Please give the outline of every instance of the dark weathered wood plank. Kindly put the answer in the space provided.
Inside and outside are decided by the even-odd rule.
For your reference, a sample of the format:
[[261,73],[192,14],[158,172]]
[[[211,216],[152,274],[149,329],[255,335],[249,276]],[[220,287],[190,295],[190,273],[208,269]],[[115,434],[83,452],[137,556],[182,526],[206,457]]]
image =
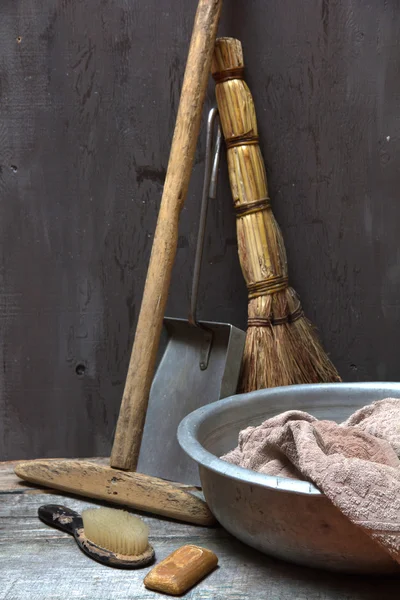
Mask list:
[[[0,355],[2,368],[0,398],[0,458],[109,454],[124,383],[162,189],[196,4],[181,0],[167,3],[112,0],[104,2],[20,1],[1,3],[0,10],[0,195]],[[182,220],[177,263],[168,314],[185,317],[188,310],[188,287],[193,258],[204,152],[204,138],[199,146],[195,170]],[[214,316],[203,306],[212,280],[219,279],[235,317],[245,318],[246,302],[237,306],[231,292],[243,286],[235,246],[231,244],[206,270],[199,314],[204,317]],[[235,234],[233,216],[225,211],[215,222],[217,207],[211,207],[210,226],[216,241],[213,252],[220,251]],[[216,306],[214,298],[208,307]]]
[[[123,0],[89,1],[7,0],[0,3],[0,268],[0,458],[109,454],[135,327],[167,161],[196,1],[176,0],[129,2]],[[224,5],[220,33],[240,37],[245,51],[248,79],[257,107],[261,144],[266,162],[274,211],[285,235],[292,284],[300,292],[304,307],[321,332],[326,347],[346,380],[399,380],[400,373],[395,346],[399,334],[400,310],[398,295],[400,276],[398,244],[400,151],[399,82],[400,13],[397,2],[321,0],[275,2],[231,0]],[[222,160],[220,195],[210,208],[199,316],[245,326],[246,294],[237,257],[234,220],[225,164]],[[204,160],[204,136],[199,147],[186,207],[182,213],[179,248],[167,312],[172,316],[186,316]],[[212,82],[206,108],[214,101]]]
[[[37,517],[38,506],[47,503],[63,503],[77,511],[99,504],[38,490],[35,495],[16,490],[12,482],[8,486],[4,475],[0,480],[0,600],[68,600],[72,598],[106,600],[117,600],[155,598],[155,594],[145,589],[142,582],[149,568],[129,572],[108,568],[96,563],[80,552],[71,536],[43,524]],[[184,597],[193,600],[244,600],[258,598],[262,600],[374,600],[378,597],[384,600],[395,598],[398,591],[398,579],[343,576],[295,566],[271,559],[242,544],[220,527],[210,529],[177,523],[142,515],[143,519],[149,524],[152,543],[155,547],[157,560],[161,560],[184,543],[194,543],[211,549],[219,556],[219,568],[192,590]],[[0,470],[4,474],[12,472],[13,465],[2,464]]]
[[[142,581],[149,568],[138,571],[126,573],[98,565],[81,553],[71,537],[42,525],[34,516],[40,504],[48,502],[67,502],[62,496],[22,495],[7,495],[0,517],[1,528],[0,547],[2,591],[0,597],[6,600],[17,598],[26,598],[31,600],[51,598],[65,599],[73,597],[107,599],[111,600],[130,597],[141,598],[150,598],[155,596],[143,588]],[[220,567],[188,594],[188,598],[199,599],[214,598],[221,599],[229,597],[237,600],[256,597],[261,599],[332,600],[370,600],[375,599],[378,587],[380,598],[391,598],[396,592],[399,582],[392,580],[379,582],[365,578],[342,577],[284,564],[261,555],[232,538],[222,530],[206,530],[144,517],[151,527],[152,539],[159,561],[185,542],[201,544],[217,553]],[[71,499],[67,504],[77,510],[93,504]],[[5,503],[9,508],[12,518],[3,515]]]

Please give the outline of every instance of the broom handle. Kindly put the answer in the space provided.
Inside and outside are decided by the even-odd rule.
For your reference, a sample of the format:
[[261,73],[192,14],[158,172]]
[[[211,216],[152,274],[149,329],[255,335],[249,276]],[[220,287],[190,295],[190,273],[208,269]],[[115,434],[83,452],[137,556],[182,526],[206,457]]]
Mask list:
[[143,432],[149,396],[162,327],[173,265],[177,247],[179,217],[186,197],[199,133],[201,117],[222,4],[222,0],[200,0],[197,9],[187,61],[164,187],[137,327],[110,460],[111,466],[119,469],[136,470]]

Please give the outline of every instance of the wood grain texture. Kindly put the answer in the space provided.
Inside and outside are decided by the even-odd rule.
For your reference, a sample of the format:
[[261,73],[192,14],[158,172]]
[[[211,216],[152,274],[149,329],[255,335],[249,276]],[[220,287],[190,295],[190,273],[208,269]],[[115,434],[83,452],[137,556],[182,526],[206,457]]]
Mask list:
[[[67,505],[78,512],[98,504],[51,493],[17,493],[1,483],[12,471],[12,466],[0,465],[0,600],[65,600],[76,599],[119,600],[156,598],[155,593],[144,587],[143,580],[151,567],[128,573],[107,567],[94,562],[81,552],[70,535],[43,524],[37,517],[38,507],[43,504],[55,503]],[[244,600],[256,598],[263,600],[390,600],[398,595],[398,579],[340,576],[287,564],[265,556],[239,542],[221,528],[200,528],[141,515],[150,528],[149,540],[155,549],[157,563],[184,544],[194,544],[208,549],[218,555],[219,567],[185,595],[187,600]]]
[[[0,320],[1,324],[0,347],[0,458],[109,455],[123,391],[166,170],[191,32],[197,3],[180,1],[162,3],[108,0],[104,3],[19,0],[0,4],[1,82],[0,125]],[[235,245],[234,216],[221,207],[223,197],[208,211],[212,237],[207,240],[205,256],[208,263],[199,302],[200,317],[237,318],[246,309],[235,306],[243,282],[231,275],[240,271]],[[167,315],[186,318],[189,307],[189,286],[196,242],[196,223],[200,206],[205,137],[201,137],[186,205],[182,212],[176,264]],[[214,287],[216,278],[231,297],[227,314]]]
[[[109,455],[129,360],[171,143],[188,46],[197,2],[180,0],[124,1],[4,0],[0,4],[0,420],[0,459],[37,457]],[[224,6],[219,33],[241,39],[249,68],[245,74],[257,105],[260,142],[263,149],[274,213],[282,230],[288,256],[290,280],[301,298],[304,310],[319,329],[323,344],[345,380],[398,380],[400,376],[396,347],[400,326],[398,224],[400,216],[398,197],[400,165],[399,75],[400,15],[397,2],[334,0],[271,0],[229,0]],[[235,224],[226,166],[222,159],[218,200],[210,205],[198,317],[246,326],[247,296],[237,255]],[[179,232],[178,249],[167,307],[168,316],[187,316],[203,174],[205,121],[203,117],[200,142]],[[214,102],[214,83],[210,80],[206,109]]]
[[176,485],[164,480],[139,473],[134,473],[117,470],[105,465],[87,461],[67,460],[56,460],[36,460],[18,463],[15,467],[15,473],[21,478],[31,483],[63,491],[77,495],[97,499],[178,520],[204,526],[215,526],[215,520],[204,499],[190,492],[190,486]]
[[[14,491],[18,491],[22,493],[36,493],[43,490],[48,493],[52,490],[47,486],[41,487],[37,485],[31,486],[26,482],[20,479],[15,473],[15,469],[21,461],[4,461],[0,463],[0,490],[6,490],[9,492]],[[77,461],[85,460],[85,462],[89,462],[98,465],[109,466],[109,458],[93,457],[95,458],[77,459],[73,459]],[[60,460],[58,459],[47,459],[48,462]]]
[[144,427],[151,385],[153,379],[172,273],[178,244],[179,218],[186,198],[195,156],[208,80],[208,74],[211,64],[222,5],[222,0],[199,0],[198,8],[196,12],[179,103],[177,116],[151,254],[127,377],[116,429],[111,455],[111,466],[120,469],[136,470]]

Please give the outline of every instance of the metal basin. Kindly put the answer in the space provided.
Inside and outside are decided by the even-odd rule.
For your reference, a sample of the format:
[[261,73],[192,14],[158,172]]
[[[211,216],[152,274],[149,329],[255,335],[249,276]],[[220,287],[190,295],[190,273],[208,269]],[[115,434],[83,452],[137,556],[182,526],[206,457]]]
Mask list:
[[229,397],[198,409],[183,419],[178,428],[178,440],[188,455],[198,463],[203,492],[212,512],[223,527],[240,540],[264,553],[293,563],[335,571],[354,573],[400,573],[400,566],[364,532],[353,524],[313,485],[305,481],[269,476],[232,465],[217,458],[236,446],[240,430],[250,425],[258,425],[268,418],[294,408],[308,412],[318,418],[341,422],[359,408],[374,401],[390,397],[400,398],[400,383],[337,383],[331,384],[290,386],[263,390]]

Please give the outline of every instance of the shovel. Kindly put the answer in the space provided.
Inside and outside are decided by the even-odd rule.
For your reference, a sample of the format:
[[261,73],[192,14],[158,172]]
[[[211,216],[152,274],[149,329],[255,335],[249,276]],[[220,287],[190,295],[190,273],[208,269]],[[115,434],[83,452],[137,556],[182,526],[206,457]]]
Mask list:
[[200,482],[197,465],[179,446],[176,433],[181,420],[197,408],[236,393],[245,341],[245,332],[228,323],[197,321],[196,311],[208,205],[209,199],[216,200],[217,177],[222,137],[216,108],[212,108],[208,114],[205,169],[199,227],[193,272],[191,299],[188,319],[164,317],[161,344],[161,352],[151,388],[138,464],[138,472],[182,483],[200,486]]
[[135,335],[110,458],[109,466],[95,464],[90,461],[54,460],[36,460],[19,463],[14,472],[25,481],[105,501],[183,521],[205,526],[215,523],[215,519],[204,500],[187,485],[174,483],[137,472],[138,463],[150,391],[153,380],[171,275],[177,249],[179,217],[186,197],[193,164],[211,63],[223,0],[199,0],[193,27],[165,180]]

